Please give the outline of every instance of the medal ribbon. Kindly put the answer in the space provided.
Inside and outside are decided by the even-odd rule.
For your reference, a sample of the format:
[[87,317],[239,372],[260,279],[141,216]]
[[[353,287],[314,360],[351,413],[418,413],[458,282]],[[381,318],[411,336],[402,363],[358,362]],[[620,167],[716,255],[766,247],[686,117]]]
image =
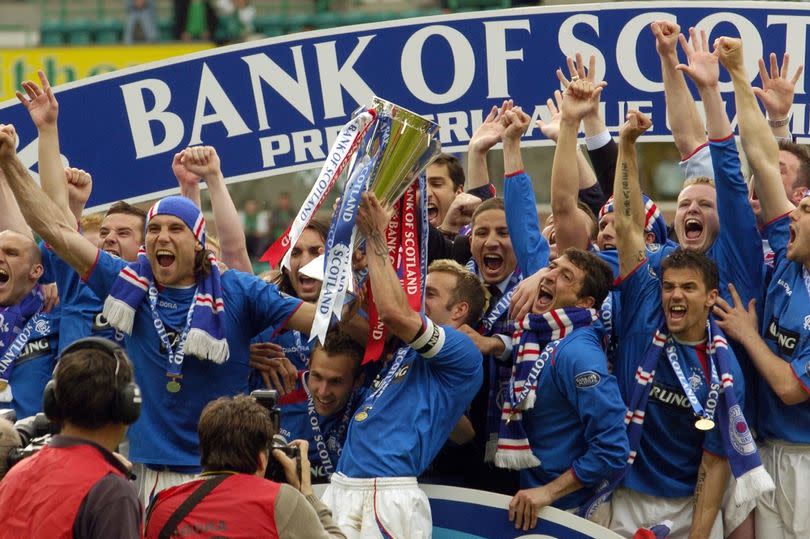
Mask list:
[[422,302],[422,266],[420,253],[421,247],[417,227],[417,220],[416,197],[419,186],[415,181],[405,192],[401,206],[402,216],[402,228],[399,263],[398,273],[410,307],[417,312],[421,312]]
[[[167,377],[172,380],[168,384],[176,383],[177,391],[168,390],[171,392],[175,392],[179,391],[179,383],[176,381],[182,377],[182,367],[184,359],[184,348],[187,337],[190,330],[195,301],[192,299],[186,318],[186,324],[182,332],[175,352],[172,346],[163,322],[159,315],[157,310],[158,292],[153,282],[149,287],[148,296],[148,301],[153,318],[154,326],[161,342],[167,353],[168,357]],[[196,297],[198,291],[195,290],[194,297]]]
[[402,346],[397,352],[390,366],[388,371],[377,389],[368,395],[358,410],[366,413],[373,408],[374,403],[380,398],[390,384],[396,374],[399,370],[410,348],[407,346]]
[[285,231],[267,250],[261,257],[262,261],[269,262],[272,267],[277,267],[280,260],[283,266],[289,269],[291,252],[289,248],[297,243],[313,216],[325,201],[331,190],[358,147],[368,129],[373,123],[376,113],[372,108],[357,115],[341,129],[331,148],[318,177],[305,201],[294,220]]
[[323,435],[319,417],[315,409],[312,395],[305,380],[304,385],[308,395],[307,409],[309,424],[313,435],[311,439],[315,441],[321,440],[325,446],[323,452],[318,448],[318,456],[325,471],[330,475],[334,472],[334,468],[329,451],[330,442],[334,441],[339,456],[342,451],[343,439],[352,415],[355,393],[353,392],[345,407],[344,412],[339,424],[331,429],[328,438]]
[[666,355],[679,382],[691,405],[696,416],[713,422],[716,408],[719,398],[719,394],[720,382],[711,347],[711,335],[709,335],[709,350],[708,359],[710,366],[710,387],[705,410],[685,376],[681,367],[678,355],[675,347],[670,337],[666,346]]

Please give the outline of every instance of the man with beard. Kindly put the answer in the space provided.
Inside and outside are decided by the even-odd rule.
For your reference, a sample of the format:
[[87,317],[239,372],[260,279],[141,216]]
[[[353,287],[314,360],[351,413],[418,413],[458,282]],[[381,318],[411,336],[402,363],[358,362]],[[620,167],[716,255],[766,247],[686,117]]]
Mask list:
[[[77,271],[99,297],[105,297],[104,315],[117,330],[128,333],[127,350],[136,368],[136,377],[145,397],[142,416],[132,427],[130,439],[130,459],[147,467],[145,477],[140,478],[143,499],[164,487],[185,482],[199,470],[196,424],[203,406],[217,396],[248,391],[248,346],[240,346],[268,325],[308,331],[314,317],[314,306],[280,295],[276,287],[239,271],[222,272],[212,254],[205,249],[205,224],[200,210],[185,197],[166,197],[155,204],[148,215],[144,248],[131,265],[98,249],[80,235],[49,198],[36,186],[15,154],[16,135],[13,126],[0,126],[0,165],[27,221],[59,255]],[[169,330],[181,335],[176,346],[169,340]]]

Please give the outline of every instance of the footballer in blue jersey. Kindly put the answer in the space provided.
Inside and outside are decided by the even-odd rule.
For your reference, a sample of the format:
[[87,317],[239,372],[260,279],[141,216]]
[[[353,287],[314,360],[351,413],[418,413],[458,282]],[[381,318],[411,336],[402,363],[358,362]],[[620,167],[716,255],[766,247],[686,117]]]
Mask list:
[[352,419],[337,471],[323,496],[324,502],[331,508],[337,524],[349,534],[369,535],[383,532],[396,537],[428,536],[433,532],[427,496],[417,486],[416,477],[426,469],[447,439],[482,383],[482,355],[470,338],[453,328],[476,321],[483,311],[485,292],[480,280],[457,264],[443,260],[443,270],[428,270],[425,303],[426,317],[411,309],[389,258],[385,232],[390,216],[372,193],[364,192],[357,217],[358,228],[367,240],[366,256],[373,296],[381,319],[393,336],[409,345],[398,346],[378,376],[360,397],[360,404]]
[[15,360],[12,374],[8,382],[13,390],[13,400],[9,403],[0,402],[0,408],[10,407],[14,409],[17,418],[24,418],[42,411],[42,397],[45,386],[52,376],[58,354],[59,326],[60,309],[58,306],[48,313],[40,313],[31,318],[31,332],[27,342]]
[[[157,335],[148,303],[144,301],[137,309],[132,334],[126,341],[126,349],[135,366],[136,380],[141,389],[144,404],[139,420],[130,427],[130,461],[178,469],[198,466],[199,460],[196,426],[203,406],[219,396],[248,393],[248,347],[237,343],[248,343],[253,335],[270,325],[282,326],[302,303],[298,300],[280,295],[276,288],[250,275],[233,270],[222,273],[221,281],[225,306],[225,331],[228,342],[232,343],[229,360],[221,364],[189,357],[183,362],[182,377],[186,391],[167,392],[167,352]],[[157,297],[157,311],[166,328],[172,347],[176,346],[196,290],[194,285],[178,287],[162,287]],[[85,281],[98,296],[106,297],[120,270],[126,266],[126,262],[98,250],[97,261]]]
[[281,408],[280,433],[287,441],[302,439],[309,442],[309,458],[313,483],[326,483],[335,471],[342,452],[349,425],[357,404],[356,393],[364,379],[360,369],[364,349],[345,335],[335,330],[327,333],[325,343],[314,348],[308,370],[299,372],[299,386],[295,391],[284,396],[279,402]]

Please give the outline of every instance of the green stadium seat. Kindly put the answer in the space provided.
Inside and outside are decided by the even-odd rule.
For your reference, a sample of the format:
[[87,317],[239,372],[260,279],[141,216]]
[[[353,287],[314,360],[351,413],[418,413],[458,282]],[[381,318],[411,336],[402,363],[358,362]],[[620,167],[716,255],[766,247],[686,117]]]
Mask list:
[[511,6],[511,0],[448,0],[448,7],[452,10],[464,11],[507,8]]
[[159,19],[158,23],[159,37],[160,41],[166,42],[167,41],[172,41],[174,38],[173,34],[174,24],[174,20],[171,18],[165,18],[163,19]]
[[99,44],[116,44],[121,42],[123,33],[123,24],[121,21],[112,19],[103,19],[95,22],[94,29],[94,41]]
[[42,45],[64,45],[64,37],[63,26],[61,22],[53,20],[45,20],[41,23],[40,32],[41,34],[40,41]]
[[64,22],[64,31],[67,43],[74,45],[83,45],[90,44],[92,40],[93,23],[88,20],[76,20]]
[[257,32],[265,35],[269,37],[284,35],[285,21],[284,17],[272,15],[270,16],[255,17],[254,22],[254,26]]

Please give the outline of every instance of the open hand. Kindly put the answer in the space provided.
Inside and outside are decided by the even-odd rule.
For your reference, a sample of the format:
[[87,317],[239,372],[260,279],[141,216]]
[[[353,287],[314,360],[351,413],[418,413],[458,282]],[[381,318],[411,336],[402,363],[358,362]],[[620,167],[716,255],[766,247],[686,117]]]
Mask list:
[[43,71],[39,69],[38,74],[42,87],[31,81],[26,81],[22,83],[22,87],[28,96],[17,90],[16,95],[18,99],[28,111],[31,118],[38,130],[47,127],[55,127],[58,116],[58,104],[48,80]]

